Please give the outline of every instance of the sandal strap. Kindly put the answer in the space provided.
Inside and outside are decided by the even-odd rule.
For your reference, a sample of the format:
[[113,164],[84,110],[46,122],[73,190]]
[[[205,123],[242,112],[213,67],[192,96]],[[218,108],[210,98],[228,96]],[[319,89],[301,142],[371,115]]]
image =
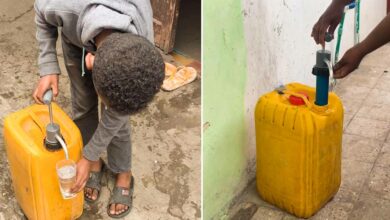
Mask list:
[[132,176],[131,181],[130,188],[116,186],[113,188],[113,192],[110,200],[109,205],[114,204],[122,204],[127,206],[130,207],[132,206],[132,199],[134,188],[134,179]]
[[98,190],[99,192],[101,188],[101,180],[103,173],[104,172],[100,171],[98,172],[90,172],[90,175],[86,184],[86,187]]

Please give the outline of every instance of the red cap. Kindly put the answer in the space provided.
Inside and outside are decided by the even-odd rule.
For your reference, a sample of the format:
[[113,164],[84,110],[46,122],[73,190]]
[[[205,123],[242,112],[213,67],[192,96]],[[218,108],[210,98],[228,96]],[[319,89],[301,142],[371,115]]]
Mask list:
[[[291,104],[296,106],[305,105],[305,104],[304,100],[300,97],[294,96],[295,95],[290,95],[289,97],[289,101]],[[309,96],[306,94],[302,92],[298,92],[296,93],[304,95],[309,101]]]

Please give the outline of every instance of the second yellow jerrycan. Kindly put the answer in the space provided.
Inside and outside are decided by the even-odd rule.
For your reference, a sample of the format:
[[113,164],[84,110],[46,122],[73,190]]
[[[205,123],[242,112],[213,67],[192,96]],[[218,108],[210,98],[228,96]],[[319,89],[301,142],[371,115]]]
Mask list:
[[[47,136],[49,132],[46,127],[50,122],[48,107],[47,105],[34,105],[6,116],[4,123],[4,137],[11,174],[13,186],[16,198],[26,217],[31,220],[64,220],[75,219],[81,216],[83,209],[83,193],[81,192],[71,199],[63,199],[60,189],[56,169],[56,163],[65,159],[65,152],[61,148],[52,143],[48,143]],[[54,103],[49,105],[53,113],[52,115],[54,123],[59,126],[60,134],[67,147],[69,158],[76,162],[80,159],[82,147],[82,138],[79,130],[72,120]]]
[[341,180],[341,152],[343,121],[343,108],[340,99],[333,93],[329,93],[329,102],[327,106],[317,106],[314,102],[316,94],[315,89],[298,83],[287,84],[282,90],[277,90],[264,95],[259,99],[255,111],[255,119],[257,150],[257,186],[260,196],[266,201],[299,217],[307,218],[313,215],[337,193]]

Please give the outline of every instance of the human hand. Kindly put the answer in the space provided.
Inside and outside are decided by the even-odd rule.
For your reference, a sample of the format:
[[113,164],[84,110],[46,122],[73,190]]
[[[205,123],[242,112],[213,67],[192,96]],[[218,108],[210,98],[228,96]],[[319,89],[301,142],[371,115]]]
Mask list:
[[346,52],[342,58],[334,67],[334,78],[339,79],[339,78],[343,78],[356,69],[359,65],[365,54],[364,53],[359,44],[357,44],[357,45],[351,48]]
[[91,162],[83,157],[77,164],[76,175],[76,181],[74,185],[73,185],[71,189],[71,193],[77,193],[79,192],[84,188],[89,177],[90,171]]
[[54,98],[57,97],[58,93],[58,84],[59,78],[58,74],[50,74],[52,75],[48,75],[41,77],[36,88],[33,93],[33,97],[36,103],[43,104],[42,97],[47,90],[52,89]]
[[343,15],[345,5],[333,2],[326,10],[321,16],[314,26],[313,27],[311,35],[314,39],[316,43],[317,44],[321,44],[323,48],[324,46],[325,48],[325,35],[327,31],[332,37],[334,36],[334,32],[341,20]]

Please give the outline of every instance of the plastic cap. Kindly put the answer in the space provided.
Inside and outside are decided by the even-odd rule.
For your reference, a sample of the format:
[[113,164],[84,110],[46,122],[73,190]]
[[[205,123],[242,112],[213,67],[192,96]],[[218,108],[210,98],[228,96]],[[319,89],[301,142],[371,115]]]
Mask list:
[[[300,97],[294,96],[295,95],[290,95],[289,98],[289,102],[293,105],[298,106],[305,105],[305,104],[304,100]],[[297,93],[304,95],[305,97],[306,95],[306,97],[309,101],[309,98],[307,94],[300,92]]]

